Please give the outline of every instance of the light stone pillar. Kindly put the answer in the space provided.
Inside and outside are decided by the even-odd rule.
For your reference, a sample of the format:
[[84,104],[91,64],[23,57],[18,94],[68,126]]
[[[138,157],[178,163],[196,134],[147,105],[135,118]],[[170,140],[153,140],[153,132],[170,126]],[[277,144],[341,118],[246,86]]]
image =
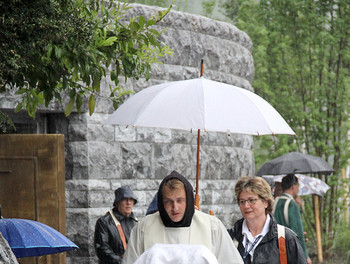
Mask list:
[[[67,256],[68,263],[97,263],[93,245],[94,226],[97,218],[105,213],[112,205],[114,197],[114,190],[122,185],[130,185],[137,196],[139,201],[134,211],[139,218],[144,216],[147,208],[158,188],[160,181],[174,169],[187,177],[195,188],[197,133],[188,131],[148,128],[128,128],[108,125],[100,126],[113,111],[111,103],[97,104],[96,112],[93,116],[72,114],[69,118],[69,144],[72,160],[68,165],[66,190],[67,194],[67,235],[82,248],[76,252]],[[175,51],[173,56],[162,59],[163,64],[152,65],[151,79],[147,82],[143,79],[136,81],[130,79],[125,88],[137,91],[158,83],[181,80],[200,77],[200,59],[204,60],[204,78],[231,84],[253,91],[251,84],[254,73],[253,59],[251,53],[252,44],[248,35],[230,24],[216,21],[200,16],[175,11],[171,11],[155,29],[167,28],[161,39]],[[241,216],[234,197],[234,185],[239,177],[254,174],[253,140],[251,136],[243,135],[226,135],[225,133],[201,132],[200,172],[199,190],[201,210],[206,212],[211,209],[222,222],[229,228]],[[132,15],[142,15],[148,17],[156,12],[159,8],[133,4]],[[108,79],[103,90],[108,94]]]

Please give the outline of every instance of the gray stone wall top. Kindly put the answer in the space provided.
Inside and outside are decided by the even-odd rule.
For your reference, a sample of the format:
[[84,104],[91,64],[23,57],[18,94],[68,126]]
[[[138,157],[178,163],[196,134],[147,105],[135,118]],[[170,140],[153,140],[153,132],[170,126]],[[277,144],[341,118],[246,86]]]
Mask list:
[[[226,39],[230,41],[233,41],[251,51],[252,47],[252,42],[248,35],[233,25],[228,23],[211,19],[203,16],[177,11],[172,9],[166,16],[163,20],[160,21],[159,25],[169,28],[187,30],[192,32],[196,32],[217,37],[223,40]],[[132,16],[143,16],[150,17],[155,14],[159,10],[166,10],[163,8],[138,4],[130,4],[132,7]]]

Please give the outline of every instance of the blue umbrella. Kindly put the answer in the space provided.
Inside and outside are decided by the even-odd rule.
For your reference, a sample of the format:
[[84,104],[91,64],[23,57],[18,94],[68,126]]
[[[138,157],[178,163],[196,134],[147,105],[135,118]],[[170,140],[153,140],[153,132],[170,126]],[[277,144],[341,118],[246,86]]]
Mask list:
[[5,239],[7,240],[12,250],[17,258],[39,256],[58,253],[73,250],[79,247],[59,232],[52,228],[42,223],[32,220],[9,218],[4,218],[0,220],[0,231]]

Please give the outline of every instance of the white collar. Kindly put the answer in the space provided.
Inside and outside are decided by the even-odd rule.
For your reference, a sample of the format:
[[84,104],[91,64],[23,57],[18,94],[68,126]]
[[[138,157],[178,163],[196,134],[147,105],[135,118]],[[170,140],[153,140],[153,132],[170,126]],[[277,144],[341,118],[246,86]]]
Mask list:
[[271,220],[269,214],[267,214],[265,223],[263,228],[260,234],[259,234],[254,237],[252,235],[248,228],[246,220],[243,221],[242,229],[242,233],[245,237],[247,236],[249,241],[253,242],[257,236],[261,235],[264,236],[268,233],[269,229],[269,225]]
[[253,236],[249,230],[247,224],[246,220],[244,219],[242,226],[243,241],[242,242],[244,247],[248,238],[248,246],[249,246],[254,243],[255,239],[259,236],[261,235],[262,237],[250,252],[251,257],[253,257],[253,255],[254,251],[257,246],[262,240],[265,235],[269,232],[269,227],[271,219],[269,214],[267,214],[265,224],[264,222],[264,226],[260,234],[259,234],[254,237]]
[[283,193],[283,195],[290,197],[292,199],[294,199],[293,196],[287,193]]

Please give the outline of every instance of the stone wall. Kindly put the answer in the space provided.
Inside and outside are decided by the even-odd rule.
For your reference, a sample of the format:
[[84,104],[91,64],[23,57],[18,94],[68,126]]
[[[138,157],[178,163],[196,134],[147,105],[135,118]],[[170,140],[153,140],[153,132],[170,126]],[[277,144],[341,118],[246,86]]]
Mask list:
[[[88,114],[72,115],[69,119],[69,148],[72,152],[72,163],[67,182],[67,235],[80,245],[81,250],[69,255],[68,260],[72,263],[96,263],[93,242],[94,225],[97,218],[105,213],[111,206],[114,197],[112,192],[120,186],[126,184],[132,186],[140,202],[135,206],[135,212],[138,217],[144,216],[148,205],[152,199],[162,178],[170,173],[174,169],[188,177],[195,187],[197,133],[177,130],[145,128],[129,128],[114,126],[100,126],[113,110],[108,103],[98,105],[97,112],[90,118]],[[174,56],[163,58],[163,64],[153,66],[150,80],[129,81],[127,88],[136,91],[157,83],[195,78],[200,76],[200,60],[204,59],[204,74],[205,78],[228,83],[252,90],[251,84],[254,72],[251,50],[252,43],[247,35],[232,25],[216,21],[200,16],[171,11],[156,29],[168,28],[162,37],[164,42],[174,50]],[[201,208],[204,211],[213,210],[216,216],[222,220],[228,228],[240,215],[238,207],[234,203],[234,184],[240,176],[253,174],[254,164],[252,149],[252,137],[202,132],[201,136],[200,171],[199,191]],[[132,14],[148,16],[156,12],[157,8],[140,5],[133,5]]]
[[[163,177],[176,170],[187,177],[195,185],[196,163],[197,133],[178,130],[146,128],[127,128],[102,124],[113,111],[111,103],[100,99],[97,103],[96,112],[90,117],[87,111],[80,115],[73,113],[67,118],[56,113],[62,111],[62,107],[54,105],[44,111],[54,111],[57,122],[64,125],[56,127],[55,132],[65,134],[66,146],[66,202],[67,236],[79,246],[79,250],[67,254],[67,263],[97,263],[93,244],[94,226],[97,218],[104,214],[112,205],[114,198],[114,190],[122,185],[130,185],[138,198],[139,203],[135,207],[134,213],[140,218],[144,216],[148,205],[151,201]],[[204,59],[204,78],[231,84],[252,90],[251,84],[254,73],[253,59],[251,55],[251,42],[247,34],[229,24],[212,20],[204,17],[175,11],[171,11],[156,29],[168,28],[162,36],[163,41],[174,50],[174,56],[162,58],[163,63],[152,66],[151,78],[147,83],[144,79],[128,81],[126,88],[138,91],[148,86],[167,81],[181,80],[200,77],[200,60]],[[201,139],[199,191],[201,210],[207,213],[210,209],[229,228],[240,215],[234,196],[234,186],[237,179],[242,176],[254,174],[253,140],[251,136],[239,135],[227,135],[225,133],[201,132]],[[156,12],[159,8],[134,4],[130,14],[149,16]],[[0,98],[0,108],[10,108],[15,106],[13,98]],[[107,78],[100,89],[107,95],[110,82]]]

